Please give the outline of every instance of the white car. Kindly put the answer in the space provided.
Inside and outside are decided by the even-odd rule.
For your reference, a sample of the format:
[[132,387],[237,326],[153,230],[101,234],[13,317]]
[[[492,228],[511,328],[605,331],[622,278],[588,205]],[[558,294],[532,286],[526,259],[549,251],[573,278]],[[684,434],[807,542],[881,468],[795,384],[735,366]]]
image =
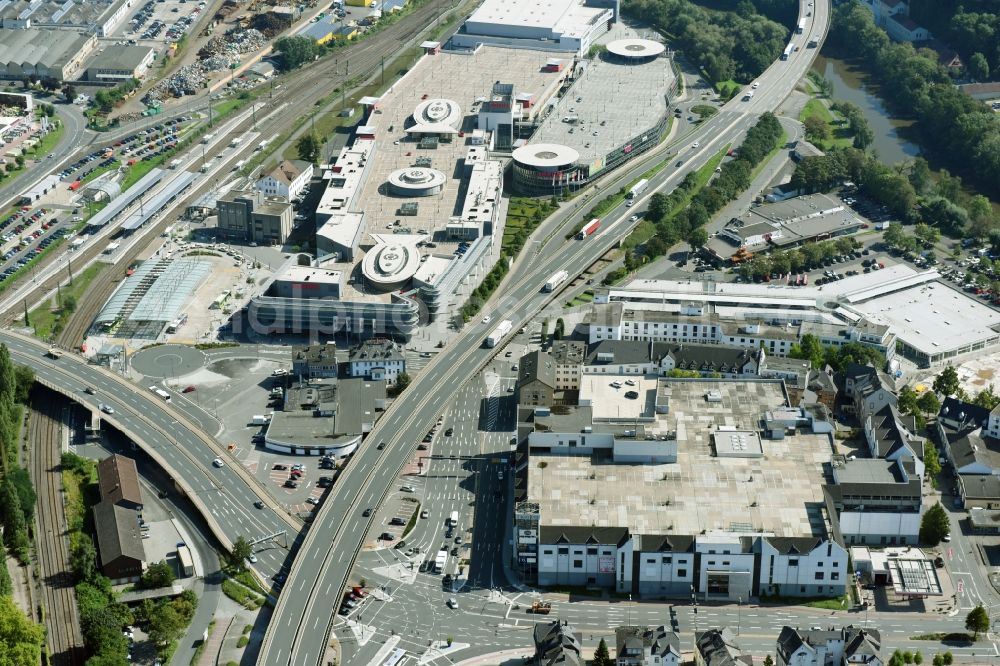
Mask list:
[[320,501],[316,498],[311,496],[305,499],[306,503],[313,505],[318,505]]
[[698,141],[694,141],[692,145],[692,149],[697,149],[699,146],[700,145]]
[[114,408],[107,404],[101,403],[99,407],[101,411],[107,414],[114,414],[115,412]]
[[482,318],[482,323],[486,324],[490,323],[491,319],[491,316],[487,315]]
[[247,560],[251,563],[255,563],[257,562],[257,558],[255,554],[251,553],[247,558]]
[[756,81],[752,83],[751,88],[753,89],[757,89],[759,86],[759,82],[756,82]]
[[446,603],[448,607],[452,609],[456,609],[458,608],[458,604],[457,600],[453,597],[449,597]]
[[217,468],[221,468],[225,465],[222,459],[218,457],[217,457],[213,460],[212,464]]

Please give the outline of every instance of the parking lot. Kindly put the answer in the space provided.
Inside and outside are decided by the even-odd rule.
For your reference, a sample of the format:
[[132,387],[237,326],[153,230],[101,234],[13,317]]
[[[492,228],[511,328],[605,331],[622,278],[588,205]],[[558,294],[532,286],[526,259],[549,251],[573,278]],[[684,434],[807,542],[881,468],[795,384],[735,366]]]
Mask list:
[[206,1],[196,2],[185,0],[149,0],[134,13],[129,21],[123,23],[113,36],[123,40],[119,43],[140,44],[155,47],[178,40],[182,36],[187,33],[205,10],[207,5]]

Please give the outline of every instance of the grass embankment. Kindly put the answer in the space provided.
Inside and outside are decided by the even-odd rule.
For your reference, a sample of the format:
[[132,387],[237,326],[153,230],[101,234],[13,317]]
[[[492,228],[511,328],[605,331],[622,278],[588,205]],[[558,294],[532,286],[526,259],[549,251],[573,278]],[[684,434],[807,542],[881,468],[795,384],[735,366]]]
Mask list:
[[263,603],[263,598],[234,580],[230,578],[225,578],[222,584],[222,591],[228,597],[248,609],[254,610],[260,607]]
[[74,276],[73,284],[61,289],[61,302],[57,302],[57,297],[47,300],[29,313],[29,321],[37,337],[43,340],[52,340],[60,334],[74,311],[78,301],[94,279],[108,266],[103,263],[95,263],[85,269],[81,274]]
[[675,156],[675,154],[671,154],[642,174],[625,185],[615,193],[607,196],[595,205],[565,236],[567,240],[576,235],[590,219],[599,218],[619,206],[625,201],[627,194],[635,184],[644,179],[650,179],[664,169]]
[[557,209],[557,205],[550,199],[535,199],[527,197],[512,197],[509,203],[502,241],[502,251],[509,256],[515,256],[519,253],[527,239],[546,217]]
[[815,97],[810,99],[800,113],[799,120],[804,123],[810,117],[817,117],[825,123],[829,130],[830,139],[819,139],[814,137],[811,142],[823,151],[828,151],[835,147],[844,148],[853,146],[853,138],[845,121],[841,116],[833,111],[821,100]]

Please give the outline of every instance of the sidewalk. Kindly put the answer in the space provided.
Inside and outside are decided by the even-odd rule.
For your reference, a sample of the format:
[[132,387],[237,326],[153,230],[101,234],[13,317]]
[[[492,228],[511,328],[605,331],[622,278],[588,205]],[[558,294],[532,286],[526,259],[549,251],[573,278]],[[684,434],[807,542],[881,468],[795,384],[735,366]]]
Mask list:
[[230,618],[228,623],[219,621],[214,624],[198,660],[198,666],[215,666],[224,639],[235,618]]

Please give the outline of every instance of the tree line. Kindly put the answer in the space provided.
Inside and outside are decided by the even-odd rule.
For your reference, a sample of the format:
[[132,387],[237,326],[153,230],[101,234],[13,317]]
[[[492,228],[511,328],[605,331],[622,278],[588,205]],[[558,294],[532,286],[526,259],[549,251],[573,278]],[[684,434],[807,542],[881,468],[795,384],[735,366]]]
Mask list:
[[973,80],[982,81],[1000,77],[1000,3],[996,0],[964,0],[960,3],[937,0],[910,0],[909,4],[911,17],[944,41],[959,54],[965,66],[966,72]]
[[626,252],[623,268],[610,272],[604,279],[604,284],[612,284],[639,266],[664,254],[678,242],[685,241],[694,249],[707,243],[707,234],[704,227],[714,214],[750,186],[753,169],[774,149],[782,135],[781,125],[773,114],[766,112],[748,131],[742,144],[734,154],[735,158],[721,165],[719,173],[711,185],[699,189],[697,172],[689,172],[681,183],[668,195],[657,192],[652,194],[645,218],[655,226],[655,234],[639,248]]
[[701,66],[709,78],[715,82],[731,80],[746,83],[758,76],[780,56],[787,42],[789,29],[758,12],[752,2],[739,2],[735,11],[715,11],[698,6],[687,0],[624,0],[621,11],[652,25],[670,37],[692,62]]
[[[30,541],[36,498],[28,472],[20,466],[18,441],[24,406],[33,381],[33,374],[28,368],[14,365],[6,345],[0,345],[0,519],[5,547],[23,566],[31,563]],[[0,664],[12,664],[18,666],[32,666],[39,663],[44,632],[42,627],[34,623],[14,602],[12,595],[13,587],[6,566],[0,566]]]
[[806,157],[799,162],[791,180],[791,185],[805,192],[827,192],[848,181],[854,182],[862,193],[874,201],[886,207],[893,216],[907,224],[924,223],[951,237],[995,241],[1000,247],[1000,228],[989,199],[982,195],[969,193],[963,186],[961,178],[944,169],[934,176],[926,160],[918,157],[911,161],[894,166],[883,165],[875,156],[852,147],[831,149],[826,155]]
[[937,53],[929,49],[916,49],[912,44],[891,42],[887,34],[875,24],[872,13],[857,0],[852,0],[834,10],[828,44],[835,52],[853,59],[877,79],[882,94],[898,113],[914,119],[914,128],[924,146],[934,153],[941,161],[987,192],[1000,192],[1000,119],[984,104],[959,91],[952,82],[948,69],[939,63]]

